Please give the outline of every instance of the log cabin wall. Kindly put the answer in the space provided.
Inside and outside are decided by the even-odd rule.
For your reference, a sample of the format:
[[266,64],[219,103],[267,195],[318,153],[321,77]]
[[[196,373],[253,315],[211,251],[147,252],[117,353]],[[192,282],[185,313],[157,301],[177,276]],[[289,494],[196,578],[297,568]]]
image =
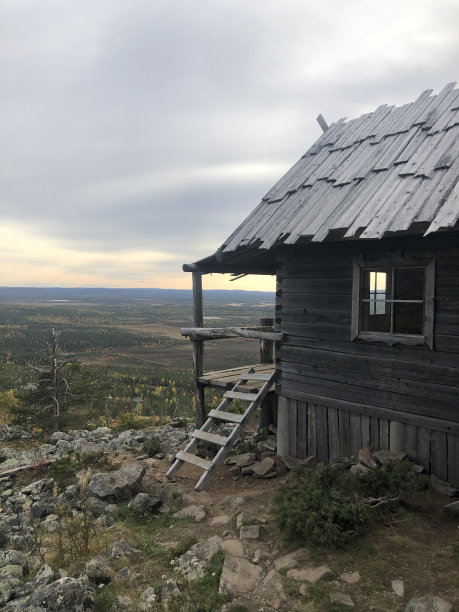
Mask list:
[[[285,250],[280,257],[276,301],[276,330],[283,332],[284,338],[276,359],[280,375],[277,392],[280,397],[278,429],[281,453],[301,457],[313,454],[324,460],[356,453],[361,446],[369,443],[385,448],[402,446],[413,459],[441,478],[459,485],[459,235],[455,234],[429,240],[418,238],[393,239],[363,244],[348,243],[321,245],[316,248]],[[356,257],[379,258],[389,251],[413,258],[433,257],[435,261],[434,347],[393,345],[351,339],[352,291],[353,264]],[[402,424],[395,430],[394,423]]]

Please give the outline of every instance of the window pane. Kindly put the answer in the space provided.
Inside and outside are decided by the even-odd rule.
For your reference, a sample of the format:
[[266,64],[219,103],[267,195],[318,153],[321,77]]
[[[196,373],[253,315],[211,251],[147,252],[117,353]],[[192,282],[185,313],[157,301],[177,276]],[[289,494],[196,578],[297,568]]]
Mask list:
[[395,270],[395,299],[404,300],[422,300],[424,297],[424,268],[409,267],[411,268],[399,268]]
[[391,331],[391,304],[380,300],[370,300],[370,302],[362,302],[361,305],[363,313],[362,320],[362,331],[389,332]]
[[423,304],[396,303],[394,306],[394,333],[423,335]]
[[[378,301],[383,301],[387,299],[391,299],[392,286],[392,274],[391,270],[373,270],[364,270],[364,279],[363,298]],[[379,314],[384,314],[383,306],[380,306],[379,310]],[[378,305],[374,304],[374,310],[378,310]]]

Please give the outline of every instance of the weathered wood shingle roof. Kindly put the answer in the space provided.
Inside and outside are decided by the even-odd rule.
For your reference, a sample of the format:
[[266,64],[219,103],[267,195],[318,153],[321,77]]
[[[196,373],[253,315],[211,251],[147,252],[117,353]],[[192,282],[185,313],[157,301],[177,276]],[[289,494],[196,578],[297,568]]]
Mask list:
[[336,239],[376,239],[402,232],[426,234],[454,227],[459,219],[459,91],[452,82],[437,95],[431,95],[431,90],[424,91],[416,101],[399,107],[382,105],[373,112],[349,121],[340,120],[332,125],[286,174],[269,191],[258,206],[225,242],[219,250],[222,257],[243,248],[269,250],[279,244],[293,244],[306,241],[318,242]]

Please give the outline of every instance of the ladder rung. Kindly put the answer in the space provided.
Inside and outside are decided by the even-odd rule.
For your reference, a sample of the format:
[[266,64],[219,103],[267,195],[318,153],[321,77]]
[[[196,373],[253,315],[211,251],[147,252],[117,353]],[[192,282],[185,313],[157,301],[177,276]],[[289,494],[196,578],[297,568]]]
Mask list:
[[207,416],[217,419],[234,423],[241,423],[245,416],[238,414],[226,412],[219,410],[211,410]]
[[228,440],[228,438],[220,435],[200,430],[195,430],[192,435],[192,437],[222,446],[225,446]]
[[223,394],[225,398],[242,400],[252,402],[257,400],[259,396],[257,395],[259,394],[247,393],[240,392],[234,391],[228,391]]
[[272,375],[273,374],[249,373],[245,373],[240,376],[240,379],[243,380],[263,381],[265,382],[269,381]]
[[196,465],[203,469],[208,470],[212,465],[211,461],[206,460],[193,454],[184,451],[180,451],[176,454],[176,458],[182,461]]

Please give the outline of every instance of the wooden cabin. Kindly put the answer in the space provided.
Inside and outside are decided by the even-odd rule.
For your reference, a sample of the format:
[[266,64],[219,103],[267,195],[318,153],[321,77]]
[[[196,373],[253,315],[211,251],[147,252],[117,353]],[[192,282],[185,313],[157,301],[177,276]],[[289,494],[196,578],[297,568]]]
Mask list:
[[202,273],[275,274],[277,278],[275,313],[276,357],[278,412],[278,454],[303,458],[312,454],[325,461],[356,453],[365,445],[405,450],[411,458],[442,479],[459,484],[459,93],[453,82],[436,95],[426,90],[414,102],[398,107],[384,105],[354,120],[334,122],[302,157],[265,195],[258,206],[213,255],[183,268],[192,273],[198,297]]

